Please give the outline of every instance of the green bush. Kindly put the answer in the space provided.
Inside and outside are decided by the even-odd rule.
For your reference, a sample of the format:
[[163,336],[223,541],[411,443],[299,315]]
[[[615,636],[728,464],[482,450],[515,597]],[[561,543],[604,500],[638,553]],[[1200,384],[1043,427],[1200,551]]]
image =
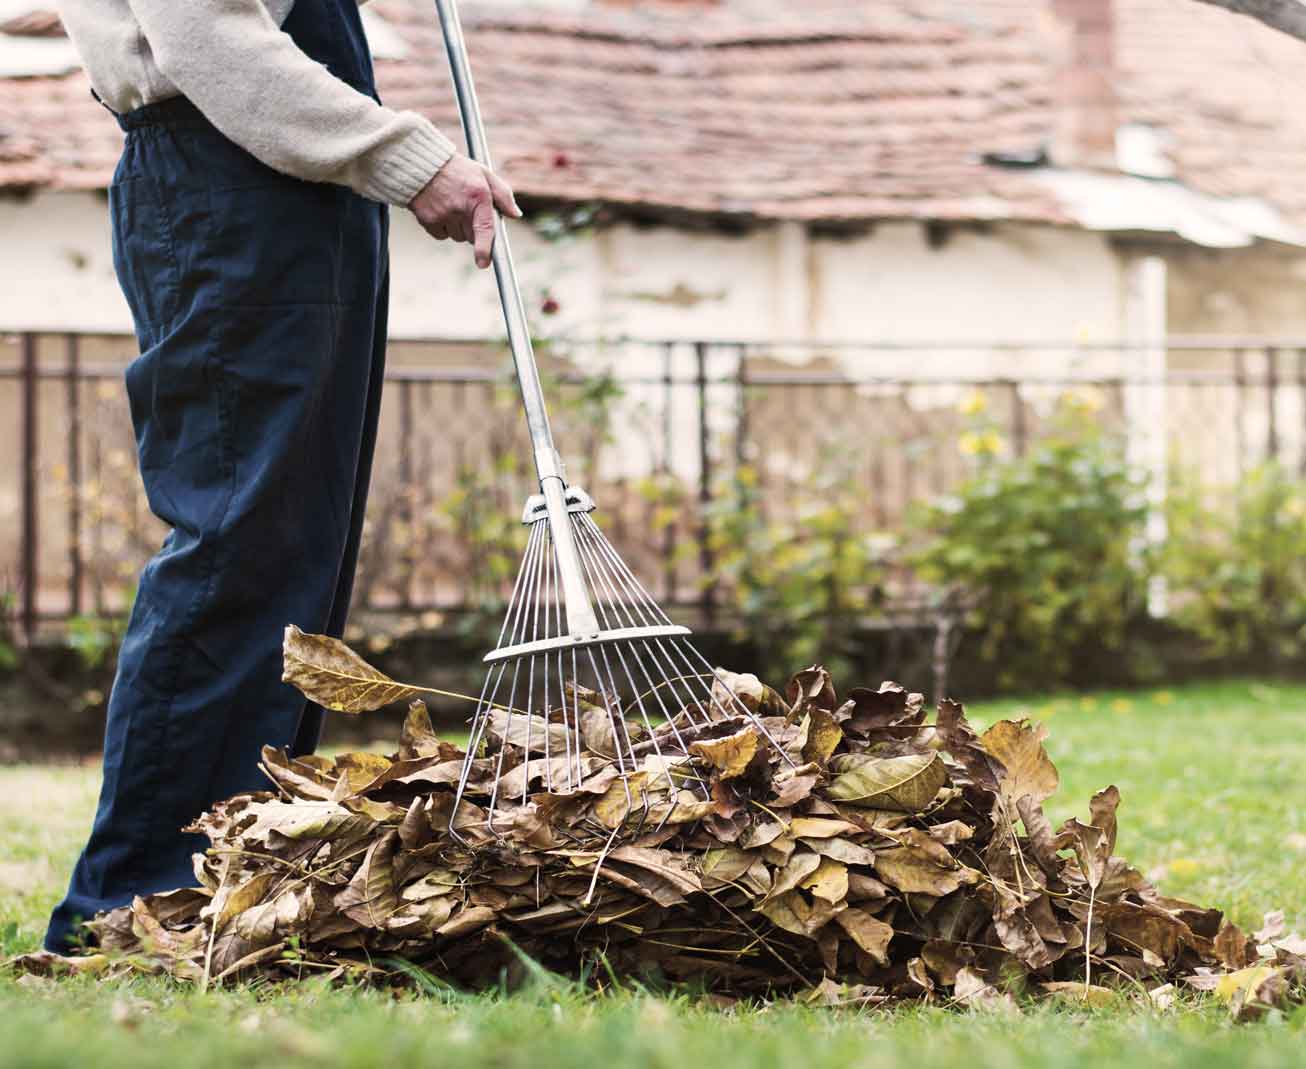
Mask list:
[[921,579],[954,596],[966,609],[966,623],[979,637],[981,658],[993,667],[999,687],[1047,687],[1073,680],[1077,658],[1091,650],[1123,648],[1127,623],[1144,612],[1151,555],[1143,548],[1146,514],[1142,481],[1126,464],[1120,443],[1099,429],[1083,406],[1063,401],[1047,433],[1022,456],[1000,459],[1001,442],[993,431],[963,434],[962,450],[976,456],[977,471],[952,494],[913,513],[914,551],[907,556]]
[[17,668],[19,662],[16,639],[13,632],[12,617],[14,598],[12,594],[0,591],[0,671],[11,671]]
[[814,493],[812,504],[795,519],[778,522],[768,521],[762,512],[755,470],[742,465],[734,477],[732,491],[719,495],[706,513],[715,567],[713,576],[736,623],[736,638],[748,640],[760,659],[755,670],[769,678],[782,678],[796,667],[821,662],[838,678],[849,678],[856,663],[859,629],[882,604],[886,544],[883,538],[858,530],[860,512],[850,490],[833,477]]
[[1170,590],[1172,619],[1201,639],[1204,654],[1211,658],[1266,656],[1272,661],[1296,660],[1306,649],[1306,481],[1273,462],[1250,471],[1234,486],[1215,490],[1188,475],[1176,479],[1167,499],[1168,535],[1161,566]]

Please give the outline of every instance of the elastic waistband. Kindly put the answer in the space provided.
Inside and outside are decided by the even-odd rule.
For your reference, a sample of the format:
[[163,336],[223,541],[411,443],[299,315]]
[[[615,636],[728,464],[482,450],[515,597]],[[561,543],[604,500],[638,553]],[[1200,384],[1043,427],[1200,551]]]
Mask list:
[[119,126],[125,131],[152,126],[166,126],[184,124],[198,124],[211,125],[198,108],[184,96],[178,96],[144,105],[124,114],[114,113]]

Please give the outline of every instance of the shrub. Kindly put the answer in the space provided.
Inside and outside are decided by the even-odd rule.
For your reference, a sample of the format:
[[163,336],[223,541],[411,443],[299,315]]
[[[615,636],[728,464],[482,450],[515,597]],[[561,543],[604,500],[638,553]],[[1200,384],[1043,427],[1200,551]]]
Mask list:
[[1123,648],[1127,622],[1144,613],[1150,555],[1143,547],[1146,512],[1142,481],[1126,464],[1120,443],[1098,428],[1085,408],[1064,401],[1050,423],[1048,435],[1022,456],[1001,460],[999,439],[982,438],[982,448],[964,450],[975,456],[976,471],[955,493],[914,512],[911,521],[917,547],[908,558],[923,580],[955,595],[966,608],[966,624],[980,636],[980,657],[994,667],[999,687],[1046,686],[1073,679],[1077,656],[1091,649]]
[[715,555],[714,579],[722,586],[727,607],[735,614],[736,638],[745,639],[757,650],[759,673],[779,679],[795,665],[823,663],[835,677],[847,677],[855,668],[859,632],[868,617],[882,605],[885,556],[888,546],[883,537],[859,531],[859,514],[850,490],[833,477],[815,493],[812,503],[793,520],[768,521],[761,510],[755,470],[745,464],[737,470],[732,492],[721,494],[707,510],[710,543]]
[[1176,479],[1167,501],[1168,536],[1161,567],[1171,591],[1171,613],[1176,622],[1197,636],[1209,658],[1267,656],[1273,661],[1297,659],[1306,649],[1306,482],[1275,462],[1251,470],[1234,487],[1211,489],[1189,475]]

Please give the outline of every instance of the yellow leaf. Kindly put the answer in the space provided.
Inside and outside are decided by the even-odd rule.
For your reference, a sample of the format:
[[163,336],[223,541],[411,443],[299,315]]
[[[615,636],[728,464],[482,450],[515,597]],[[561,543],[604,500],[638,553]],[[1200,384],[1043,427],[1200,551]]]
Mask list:
[[841,901],[847,896],[849,883],[847,866],[839,862],[823,857],[815,870],[800,882],[799,887],[810,891],[814,896],[833,904]]
[[948,778],[946,766],[937,752],[925,754],[909,754],[899,757],[879,758],[863,754],[847,754],[832,758],[829,769],[837,774],[827,790],[830,798],[856,805],[911,813],[923,810],[931,803]]
[[828,711],[814,705],[808,713],[806,728],[806,741],[802,748],[803,761],[824,764],[831,756],[843,737],[843,730]]
[[1002,764],[1005,772],[1000,781],[1000,789],[1003,796],[1013,803],[1027,796],[1041,803],[1056,791],[1060,779],[1041,742],[1048,732],[1044,724],[1031,724],[1028,720],[1012,721],[1003,720],[996,723],[980,737],[980,743],[988,753]]
[[309,634],[290,624],[285,631],[283,647],[283,681],[296,686],[306,697],[331,710],[354,714],[378,709],[390,703],[414,697],[423,689],[396,682],[370,665],[344,643],[328,636]]
[[1253,998],[1256,990],[1263,982],[1276,974],[1278,970],[1274,966],[1264,965],[1253,965],[1221,976],[1215,988],[1215,996],[1226,1002],[1231,1002],[1236,997],[1241,995],[1244,999]]
[[758,752],[760,741],[759,733],[750,725],[737,732],[723,738],[697,741],[690,744],[690,751],[718,770],[722,779],[735,778],[743,774]]
[[796,817],[790,824],[788,832],[793,838],[832,838],[851,833],[856,834],[862,831],[860,827],[847,821],[838,819],[817,817]]

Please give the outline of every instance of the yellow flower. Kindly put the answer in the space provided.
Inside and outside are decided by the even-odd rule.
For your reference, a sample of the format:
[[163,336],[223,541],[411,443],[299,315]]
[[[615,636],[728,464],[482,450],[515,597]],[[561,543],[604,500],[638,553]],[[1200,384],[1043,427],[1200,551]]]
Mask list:
[[1182,877],[1193,875],[1202,868],[1202,861],[1190,858],[1177,858],[1170,861],[1167,866],[1168,870],[1171,875]]
[[1002,442],[1001,436],[991,429],[983,432],[968,431],[963,433],[958,440],[958,448],[964,454],[969,456],[988,455],[995,454],[1001,448]]
[[1153,700],[1156,705],[1167,706],[1173,703],[1175,699],[1173,693],[1167,690],[1157,691],[1153,696]]
[[1110,707],[1113,712],[1120,713],[1126,713],[1132,711],[1133,707],[1133,703],[1130,699],[1118,698],[1112,701]]
[[1101,410],[1104,404],[1101,394],[1098,390],[1088,387],[1080,387],[1066,392],[1062,396],[1061,401],[1066,407],[1079,410],[1086,413],[1095,413]]
[[958,406],[958,410],[962,415],[973,416],[982,413],[988,409],[988,401],[986,396],[981,390],[975,390],[962,399]]

